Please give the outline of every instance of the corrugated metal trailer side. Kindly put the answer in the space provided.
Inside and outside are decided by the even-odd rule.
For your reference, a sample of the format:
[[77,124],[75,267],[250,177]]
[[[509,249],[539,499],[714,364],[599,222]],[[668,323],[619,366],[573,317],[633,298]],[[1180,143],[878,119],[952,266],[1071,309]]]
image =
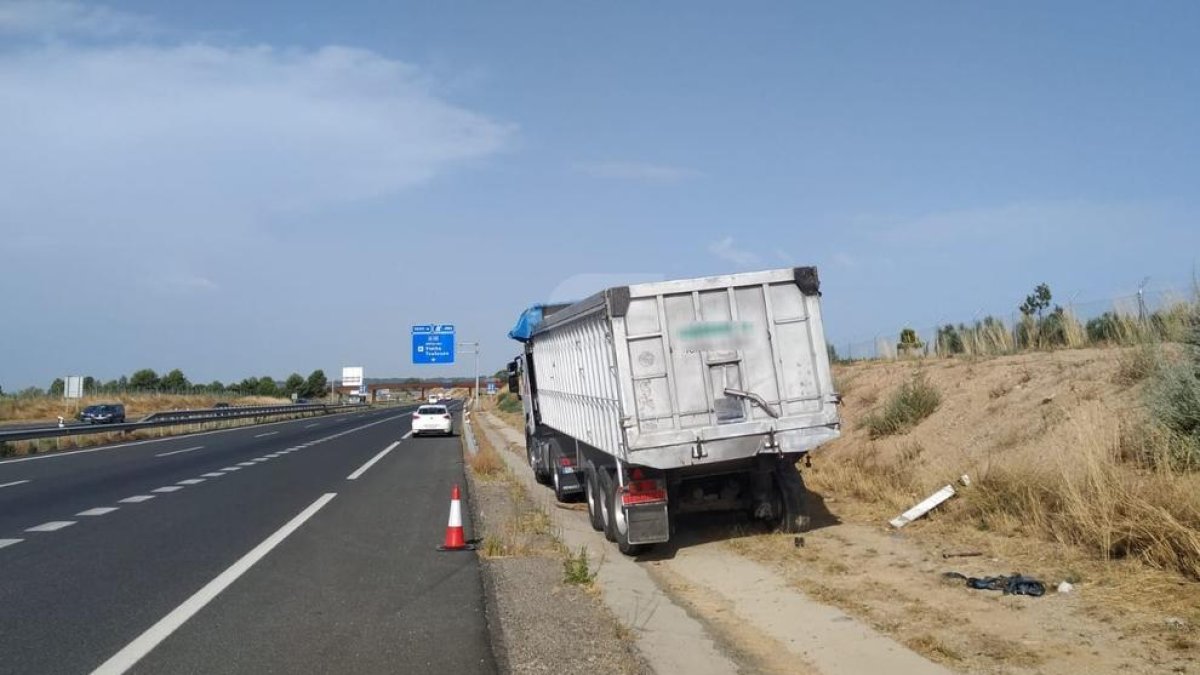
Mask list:
[[669,468],[747,457],[763,451],[792,454],[804,453],[838,436],[837,396],[833,390],[821,316],[819,290],[813,268],[798,268],[637,285],[606,290],[553,316],[535,331],[532,349],[539,371],[538,383],[543,422],[608,454],[652,467]]

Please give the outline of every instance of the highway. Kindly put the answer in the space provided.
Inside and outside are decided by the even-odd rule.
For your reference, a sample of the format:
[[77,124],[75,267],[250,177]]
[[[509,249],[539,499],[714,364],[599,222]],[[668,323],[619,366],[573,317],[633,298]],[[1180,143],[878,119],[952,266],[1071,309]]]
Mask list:
[[477,558],[470,552],[437,553],[444,532],[452,484],[464,484],[459,438],[410,438],[410,409],[390,408],[0,461],[0,673],[173,672],[494,672]]

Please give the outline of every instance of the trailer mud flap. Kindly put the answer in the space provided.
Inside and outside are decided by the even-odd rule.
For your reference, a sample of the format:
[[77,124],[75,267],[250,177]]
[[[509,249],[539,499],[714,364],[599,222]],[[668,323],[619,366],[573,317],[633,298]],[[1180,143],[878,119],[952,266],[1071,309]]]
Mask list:
[[667,503],[633,505],[624,507],[628,531],[628,540],[630,544],[648,544],[666,542],[669,538],[669,521]]

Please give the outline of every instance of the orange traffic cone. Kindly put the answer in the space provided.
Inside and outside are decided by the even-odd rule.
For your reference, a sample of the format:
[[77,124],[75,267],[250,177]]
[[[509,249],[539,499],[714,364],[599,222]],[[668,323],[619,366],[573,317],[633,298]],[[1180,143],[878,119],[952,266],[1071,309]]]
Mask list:
[[461,500],[459,487],[456,483],[452,490],[449,520],[446,530],[444,545],[438,547],[439,551],[473,550],[474,547],[465,542],[461,511]]

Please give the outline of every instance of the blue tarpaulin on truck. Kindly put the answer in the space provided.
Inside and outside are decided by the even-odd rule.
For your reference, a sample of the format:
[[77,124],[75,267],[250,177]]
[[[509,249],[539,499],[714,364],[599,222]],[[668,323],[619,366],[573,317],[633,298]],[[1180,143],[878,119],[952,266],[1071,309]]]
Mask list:
[[512,339],[524,342],[529,340],[537,326],[543,320],[543,313],[545,305],[534,305],[525,310],[521,315],[513,329],[509,331],[508,337]]

